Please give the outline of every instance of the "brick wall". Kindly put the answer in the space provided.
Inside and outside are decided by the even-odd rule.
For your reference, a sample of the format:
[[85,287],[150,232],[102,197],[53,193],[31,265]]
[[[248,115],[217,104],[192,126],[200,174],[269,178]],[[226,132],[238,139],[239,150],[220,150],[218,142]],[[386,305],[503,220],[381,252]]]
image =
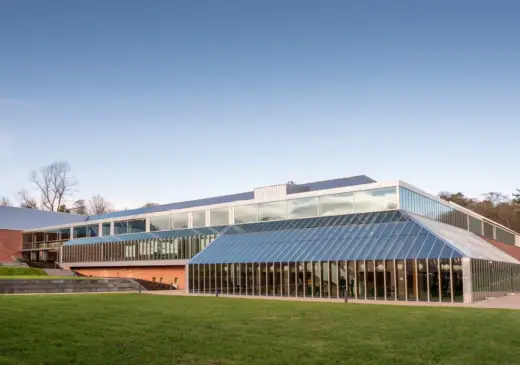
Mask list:
[[74,268],[73,266],[70,268],[83,275],[95,277],[123,277],[136,278],[153,281],[155,277],[155,281],[160,282],[162,277],[162,282],[168,284],[175,283],[175,278],[177,278],[178,289],[185,289],[185,266],[137,267],[115,267],[93,268]]
[[4,230],[0,229],[0,261],[12,261],[13,256],[17,257],[21,257],[22,243],[22,232],[14,230]]

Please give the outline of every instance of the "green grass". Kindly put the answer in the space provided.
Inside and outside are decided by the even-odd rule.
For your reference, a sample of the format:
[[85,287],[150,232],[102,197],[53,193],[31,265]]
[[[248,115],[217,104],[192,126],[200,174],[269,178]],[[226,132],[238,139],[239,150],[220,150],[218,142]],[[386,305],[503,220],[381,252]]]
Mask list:
[[38,276],[24,275],[21,275],[17,276],[0,276],[0,280],[58,280],[82,280],[95,279],[97,278],[89,277],[84,277],[62,276]]
[[428,364],[465,365],[520,364],[520,311],[439,307],[418,307],[256,300],[201,297],[156,296],[142,294],[117,294],[113,295],[0,296],[0,364],[97,364],[360,364]]
[[37,268],[12,267],[8,267],[0,266],[0,276],[6,277],[9,276],[47,276],[47,274],[43,269]]

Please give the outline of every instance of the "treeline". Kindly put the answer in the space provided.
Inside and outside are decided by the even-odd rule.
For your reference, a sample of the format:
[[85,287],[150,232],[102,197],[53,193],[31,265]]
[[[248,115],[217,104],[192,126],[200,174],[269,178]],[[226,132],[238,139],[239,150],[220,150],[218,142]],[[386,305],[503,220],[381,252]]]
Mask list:
[[511,198],[504,194],[496,192],[491,192],[483,195],[482,199],[469,198],[460,192],[456,193],[452,193],[444,191],[439,194],[439,197],[445,200],[453,202],[487,218],[503,225],[517,232],[520,232],[520,189],[516,189]]

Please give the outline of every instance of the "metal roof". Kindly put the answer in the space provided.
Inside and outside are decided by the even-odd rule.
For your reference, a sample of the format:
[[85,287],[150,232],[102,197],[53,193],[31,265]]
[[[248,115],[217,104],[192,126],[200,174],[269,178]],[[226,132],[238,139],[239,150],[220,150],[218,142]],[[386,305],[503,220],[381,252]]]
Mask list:
[[[234,202],[237,201],[250,200],[254,200],[254,191],[250,191],[242,193],[194,200],[167,204],[144,208],[140,208],[87,217],[89,221],[104,219],[121,217],[172,210],[206,206],[210,205]],[[315,191],[343,187],[374,183],[374,180],[364,175],[321,181],[295,185],[303,187],[307,191]]]
[[62,225],[74,223],[83,222],[88,218],[85,216],[74,214],[44,211],[34,209],[0,206],[0,229],[17,230],[21,230],[32,229],[42,227]]

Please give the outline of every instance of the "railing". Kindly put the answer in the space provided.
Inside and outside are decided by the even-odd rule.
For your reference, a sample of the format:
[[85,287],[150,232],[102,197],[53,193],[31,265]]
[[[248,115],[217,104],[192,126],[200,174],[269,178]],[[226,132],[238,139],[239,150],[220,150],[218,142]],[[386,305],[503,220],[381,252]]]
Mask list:
[[33,243],[23,244],[22,247],[23,250],[40,249],[58,249],[62,246],[64,242],[53,242],[51,243]]

